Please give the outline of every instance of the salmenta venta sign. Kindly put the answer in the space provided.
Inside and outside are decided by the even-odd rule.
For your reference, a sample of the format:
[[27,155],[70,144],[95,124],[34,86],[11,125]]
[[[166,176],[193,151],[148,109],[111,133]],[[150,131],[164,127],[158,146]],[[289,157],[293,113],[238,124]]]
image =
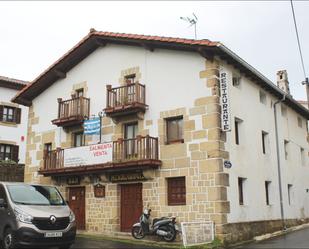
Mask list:
[[107,143],[97,144],[86,146],[84,146],[66,149],[64,151],[64,167],[73,167],[89,165],[101,164],[105,163],[110,162],[112,161],[113,149],[113,144],[114,143],[111,142]]
[[229,85],[229,78],[227,73],[222,67],[220,70],[220,83],[221,103],[221,125],[222,131],[229,131],[231,130],[230,117],[229,95],[228,89]]

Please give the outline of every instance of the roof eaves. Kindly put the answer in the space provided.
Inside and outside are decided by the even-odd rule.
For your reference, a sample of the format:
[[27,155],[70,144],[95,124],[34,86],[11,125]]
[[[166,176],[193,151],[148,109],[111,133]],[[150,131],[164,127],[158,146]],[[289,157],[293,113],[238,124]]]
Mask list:
[[264,83],[268,88],[272,89],[273,94],[277,96],[278,97],[282,97],[286,95],[285,101],[284,102],[292,107],[302,115],[309,119],[309,110],[303,106],[296,100],[291,97],[293,96],[288,95],[282,90],[278,87],[270,80],[261,73],[256,69],[245,61],[240,57],[221,43],[218,43],[217,47],[222,51],[229,56],[230,56],[236,61],[246,68],[250,71]]

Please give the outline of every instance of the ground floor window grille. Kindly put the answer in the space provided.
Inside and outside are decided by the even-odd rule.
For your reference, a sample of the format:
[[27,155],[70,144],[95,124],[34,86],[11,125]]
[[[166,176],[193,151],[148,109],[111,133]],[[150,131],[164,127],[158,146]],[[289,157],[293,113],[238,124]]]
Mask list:
[[184,247],[185,247],[210,243],[214,240],[214,223],[211,221],[205,221],[203,222],[181,222],[182,235],[183,239],[183,243]]

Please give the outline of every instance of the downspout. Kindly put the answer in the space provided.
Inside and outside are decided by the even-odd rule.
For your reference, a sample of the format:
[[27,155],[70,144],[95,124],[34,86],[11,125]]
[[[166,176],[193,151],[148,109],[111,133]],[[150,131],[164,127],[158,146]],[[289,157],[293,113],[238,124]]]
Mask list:
[[286,230],[286,226],[284,214],[284,209],[283,200],[282,187],[281,168],[280,154],[279,145],[278,127],[277,114],[276,105],[282,102],[286,99],[286,95],[288,94],[284,94],[282,98],[274,103],[274,112],[275,126],[276,144],[277,160],[278,174],[279,192],[280,204],[281,218],[283,225],[283,230]]

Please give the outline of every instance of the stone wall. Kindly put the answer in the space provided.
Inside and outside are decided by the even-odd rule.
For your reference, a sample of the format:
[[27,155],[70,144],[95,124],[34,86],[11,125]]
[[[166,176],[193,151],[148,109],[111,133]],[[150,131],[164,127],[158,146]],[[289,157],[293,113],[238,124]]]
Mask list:
[[[272,233],[283,229],[284,227],[282,220],[264,220],[262,221],[241,222],[239,223],[231,223],[224,225],[224,229],[227,234],[225,237],[225,244],[235,244],[236,242],[252,240],[255,236],[264,235],[262,234]],[[307,219],[289,219],[285,220],[285,224],[287,228],[290,227],[303,224],[309,222],[309,218]]]
[[22,164],[0,164],[0,181],[15,182],[23,182],[24,180],[24,165]]

